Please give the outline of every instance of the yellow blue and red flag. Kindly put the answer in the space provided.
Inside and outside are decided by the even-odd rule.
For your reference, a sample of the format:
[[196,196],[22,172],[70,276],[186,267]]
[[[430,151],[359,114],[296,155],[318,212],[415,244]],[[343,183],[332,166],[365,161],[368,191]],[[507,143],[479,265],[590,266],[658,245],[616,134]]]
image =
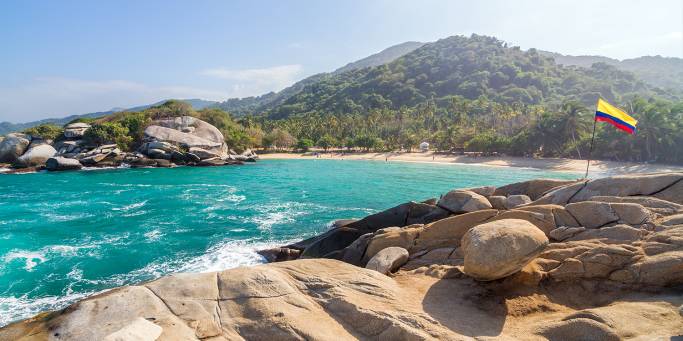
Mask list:
[[600,121],[607,122],[618,128],[631,134],[635,134],[636,126],[638,121],[620,109],[601,99],[598,99],[596,112],[595,121]]

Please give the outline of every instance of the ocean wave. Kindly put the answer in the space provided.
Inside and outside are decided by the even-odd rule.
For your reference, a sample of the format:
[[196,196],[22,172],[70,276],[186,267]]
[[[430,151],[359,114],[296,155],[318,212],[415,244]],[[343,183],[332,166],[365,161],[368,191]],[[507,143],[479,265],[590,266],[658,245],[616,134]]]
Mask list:
[[82,212],[83,213],[69,214],[59,214],[52,212],[44,212],[39,215],[46,218],[51,222],[64,222],[93,217],[94,215]]
[[159,240],[163,234],[159,229],[154,229],[154,230],[144,233],[143,235],[147,240],[151,242]]
[[114,211],[127,211],[131,210],[145,206],[148,201],[149,200],[143,200],[143,201],[130,204],[122,207],[117,207],[111,209]]
[[292,243],[294,240],[278,241],[255,241],[247,239],[248,240],[231,240],[220,243],[209,248],[203,255],[189,259],[178,270],[178,272],[207,272],[220,271],[237,267],[261,264],[266,262],[265,258],[255,252],[258,250],[272,248],[281,245]]
[[88,292],[74,293],[57,296],[46,296],[34,298],[30,298],[25,295],[20,297],[6,296],[0,296],[0,309],[3,313],[0,316],[0,327],[22,318],[29,317],[44,311],[49,311],[61,309],[76,301],[91,295],[103,292]]

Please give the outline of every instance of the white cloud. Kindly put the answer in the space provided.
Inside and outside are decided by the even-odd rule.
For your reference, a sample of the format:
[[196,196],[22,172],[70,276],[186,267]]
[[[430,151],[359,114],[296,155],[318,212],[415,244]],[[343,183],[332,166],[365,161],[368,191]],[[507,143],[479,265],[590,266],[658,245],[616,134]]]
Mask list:
[[259,94],[271,91],[278,91],[292,84],[300,77],[303,70],[303,66],[295,63],[290,65],[284,65],[265,68],[243,69],[214,68],[201,71],[201,75],[235,82],[232,87],[240,89],[239,93],[245,93],[237,96],[246,96]]
[[55,117],[99,111],[105,111],[115,107],[129,107],[151,103],[170,98],[198,98],[210,100],[223,100],[229,96],[228,92],[181,86],[154,86],[142,83],[120,80],[110,80],[98,81],[63,78],[37,78],[17,87],[7,88],[0,88],[0,121],[21,122],[50,117]]

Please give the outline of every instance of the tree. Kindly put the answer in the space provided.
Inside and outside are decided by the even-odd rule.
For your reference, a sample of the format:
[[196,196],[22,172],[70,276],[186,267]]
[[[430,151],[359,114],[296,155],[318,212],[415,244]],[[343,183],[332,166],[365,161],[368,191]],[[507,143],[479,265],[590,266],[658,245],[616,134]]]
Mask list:
[[84,134],[84,140],[90,144],[99,145],[114,143],[118,145],[118,147],[125,151],[130,150],[130,144],[134,139],[128,135],[128,129],[117,122],[105,122],[92,125]]
[[296,149],[301,151],[306,152],[311,148],[314,146],[314,142],[312,140],[305,138],[303,138],[298,140],[296,145]]
[[330,135],[329,134],[325,134],[320,138],[316,144],[319,147],[323,148],[325,152],[327,152],[329,148],[333,147],[334,146],[338,143],[337,140]]
[[297,141],[288,131],[281,129],[277,128],[272,130],[269,134],[264,137],[264,144],[269,147],[273,147],[276,149],[280,149],[284,148],[287,149],[292,147]]

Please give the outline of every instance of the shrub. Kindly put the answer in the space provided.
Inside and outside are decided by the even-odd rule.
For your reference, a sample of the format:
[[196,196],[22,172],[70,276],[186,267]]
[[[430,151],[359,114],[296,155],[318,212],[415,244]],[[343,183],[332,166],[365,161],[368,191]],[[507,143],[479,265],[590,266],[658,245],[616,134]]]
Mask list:
[[314,146],[314,142],[310,139],[304,138],[297,140],[296,149],[298,150],[306,152],[307,151]]
[[98,145],[113,143],[115,143],[123,150],[130,150],[130,145],[134,139],[128,135],[129,131],[127,127],[125,127],[118,122],[105,122],[103,123],[95,124],[85,132],[84,138],[87,143]]
[[61,136],[63,132],[63,128],[53,124],[42,124],[37,126],[29,128],[23,131],[24,134],[30,135],[34,137],[51,140],[54,140]]

